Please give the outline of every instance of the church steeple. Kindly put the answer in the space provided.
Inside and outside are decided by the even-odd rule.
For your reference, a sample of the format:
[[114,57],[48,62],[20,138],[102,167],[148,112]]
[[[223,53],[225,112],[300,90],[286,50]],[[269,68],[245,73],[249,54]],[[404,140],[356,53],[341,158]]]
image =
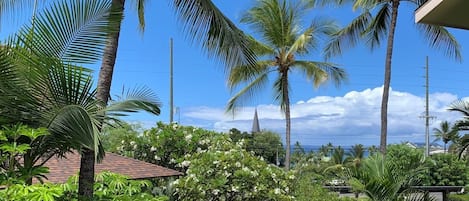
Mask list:
[[261,131],[260,128],[258,116],[257,112],[257,108],[256,107],[253,120],[252,131],[253,135],[255,133],[259,133]]

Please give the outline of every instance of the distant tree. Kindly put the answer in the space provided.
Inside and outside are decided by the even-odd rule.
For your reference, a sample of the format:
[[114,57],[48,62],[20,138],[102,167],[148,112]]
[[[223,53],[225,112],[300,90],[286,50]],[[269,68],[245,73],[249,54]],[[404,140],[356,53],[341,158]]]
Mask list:
[[294,167],[294,165],[299,163],[300,161],[305,160],[306,156],[306,154],[305,150],[298,141],[294,144],[292,155],[292,158],[291,163],[292,163]]
[[113,126],[105,126],[102,131],[101,137],[104,149],[107,151],[114,152],[118,152],[121,147],[122,143],[122,141],[130,142],[131,141],[136,141],[139,135],[143,132],[142,127],[140,124],[131,124],[124,122],[117,127]]
[[288,170],[290,165],[291,145],[290,88],[289,74],[296,72],[300,73],[313,82],[314,87],[318,87],[327,81],[331,81],[338,86],[346,77],[345,71],[332,63],[307,60],[303,60],[304,57],[310,55],[311,51],[317,49],[320,43],[320,39],[327,37],[336,31],[336,26],[334,22],[323,18],[319,18],[312,20],[308,26],[304,26],[300,23],[308,8],[304,1],[270,0],[257,1],[257,4],[246,12],[241,21],[250,25],[257,32],[257,36],[260,36],[261,41],[252,38],[251,44],[251,48],[258,58],[266,59],[257,61],[253,68],[246,65],[234,66],[229,73],[228,83],[229,89],[235,89],[241,85],[246,85],[228,101],[227,111],[232,112],[244,101],[256,94],[255,92],[263,89],[269,82],[269,75],[274,74],[273,86],[274,94],[274,100],[279,103],[282,112],[285,116],[286,148],[285,166]]
[[373,145],[371,147],[370,145],[367,149],[368,151],[368,155],[372,155],[378,152],[379,150],[379,148],[377,146]]
[[434,133],[435,138],[436,137],[435,141],[439,141],[439,140],[443,141],[444,145],[444,153],[448,152],[447,151],[447,144],[448,142],[456,140],[458,137],[458,133],[459,131],[456,126],[452,126],[450,125],[452,124],[447,121],[442,121],[440,124],[440,128],[435,128],[433,129]]
[[357,145],[353,145],[350,151],[346,154],[347,156],[346,160],[352,163],[353,166],[358,167],[361,165],[361,162],[364,158],[365,149],[363,145],[361,144],[355,144]]
[[231,128],[229,132],[229,136],[232,140],[233,142],[237,142],[241,140],[242,139],[249,141],[251,140],[252,136],[252,135],[246,132],[242,132],[239,130],[235,128]]
[[248,151],[252,151],[258,156],[260,156],[270,163],[275,164],[279,163],[284,160],[285,151],[284,150],[281,139],[279,134],[274,132],[268,131],[262,131],[259,133],[253,133],[251,140],[248,144],[247,149]]

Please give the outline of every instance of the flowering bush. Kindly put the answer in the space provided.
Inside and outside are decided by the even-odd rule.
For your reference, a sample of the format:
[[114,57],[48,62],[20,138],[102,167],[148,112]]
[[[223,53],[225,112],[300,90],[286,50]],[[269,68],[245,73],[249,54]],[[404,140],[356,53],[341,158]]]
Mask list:
[[141,136],[134,141],[130,141],[122,140],[121,144],[118,148],[118,152],[119,154],[156,164],[181,171],[185,171],[191,162],[184,160],[195,153],[206,151],[209,146],[221,142],[230,141],[229,137],[226,135],[190,126],[181,126],[175,123],[169,124],[169,125],[158,122],[157,127],[144,131],[143,136]]
[[215,144],[211,144],[206,151],[201,151],[186,159],[190,161],[190,165],[186,172],[186,176],[175,181],[173,184],[176,190],[176,196],[178,200],[292,200],[291,191],[291,182],[294,178],[293,174],[285,171],[275,166],[269,165],[263,160],[257,157],[243,149],[243,141],[233,145],[229,140]]

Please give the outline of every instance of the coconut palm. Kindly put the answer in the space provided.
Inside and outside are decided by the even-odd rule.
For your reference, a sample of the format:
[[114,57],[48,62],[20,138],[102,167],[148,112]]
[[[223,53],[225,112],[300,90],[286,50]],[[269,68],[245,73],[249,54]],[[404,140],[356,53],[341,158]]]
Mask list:
[[[361,39],[365,40],[367,45],[372,49],[377,48],[383,40],[386,40],[385,70],[381,108],[381,122],[380,151],[384,154],[386,153],[387,137],[387,117],[389,92],[391,77],[391,66],[393,52],[395,32],[397,25],[398,12],[401,4],[406,2],[415,7],[420,6],[427,1],[421,0],[336,0],[324,2],[333,2],[340,4],[353,3],[353,9],[361,9],[360,15],[354,19],[351,23],[336,33],[334,37],[326,47],[326,57],[342,54],[344,48],[356,45]],[[460,46],[452,34],[448,30],[443,27],[439,26],[424,24],[417,24],[418,27],[428,41],[430,46],[440,49],[448,56],[460,61],[461,59]],[[415,9],[409,9],[412,11]]]
[[443,141],[444,145],[444,153],[446,153],[447,149],[446,150],[447,144],[448,142],[453,141],[458,138],[458,130],[455,126],[451,126],[451,125],[452,124],[447,121],[442,121],[440,124],[440,128],[433,128],[434,134],[435,138],[436,137],[435,141],[439,141],[439,140]]
[[270,74],[276,75],[273,82],[274,98],[280,105],[281,111],[285,114],[286,132],[286,151],[285,166],[288,170],[290,166],[290,151],[291,147],[290,138],[291,125],[290,112],[290,92],[289,75],[295,71],[304,74],[308,80],[312,80],[315,87],[318,87],[326,81],[331,81],[338,85],[346,78],[346,73],[334,64],[330,63],[307,60],[303,60],[311,50],[318,47],[319,40],[324,36],[327,36],[336,30],[336,26],[332,21],[321,18],[314,19],[305,29],[300,29],[301,26],[300,21],[307,8],[303,1],[269,0],[260,1],[244,15],[241,22],[249,24],[261,38],[258,40],[252,38],[251,47],[259,59],[253,69],[245,65],[236,66],[231,69],[228,80],[228,86],[232,90],[243,84],[245,86],[228,101],[227,110],[232,112],[246,100],[256,94],[255,92],[268,84],[268,79]]

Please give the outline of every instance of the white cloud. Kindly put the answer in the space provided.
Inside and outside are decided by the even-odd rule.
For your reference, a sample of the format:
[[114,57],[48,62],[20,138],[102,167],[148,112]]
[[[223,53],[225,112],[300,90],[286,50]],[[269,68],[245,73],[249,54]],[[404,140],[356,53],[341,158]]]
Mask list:
[[[360,91],[352,91],[341,97],[318,96],[307,100],[297,102],[291,106],[292,128],[292,142],[299,141],[303,144],[315,145],[330,142],[347,145],[358,143],[369,144],[379,144],[380,122],[380,115],[382,87]],[[388,113],[388,143],[406,141],[424,142],[424,119],[419,117],[424,115],[425,107],[425,98],[404,92],[390,90]],[[220,131],[226,131],[232,128],[236,128],[243,131],[250,131],[255,107],[244,107],[234,116],[225,114],[223,108],[196,107],[181,113],[188,122],[204,122],[204,127]],[[431,115],[438,117],[431,122],[431,128],[438,127],[439,121],[446,120],[453,122],[460,117],[457,113],[447,111],[448,105],[459,97],[448,93],[435,93],[430,95],[429,107]],[[277,105],[257,105],[261,128],[276,131],[283,135],[285,128],[285,123],[283,115]]]

